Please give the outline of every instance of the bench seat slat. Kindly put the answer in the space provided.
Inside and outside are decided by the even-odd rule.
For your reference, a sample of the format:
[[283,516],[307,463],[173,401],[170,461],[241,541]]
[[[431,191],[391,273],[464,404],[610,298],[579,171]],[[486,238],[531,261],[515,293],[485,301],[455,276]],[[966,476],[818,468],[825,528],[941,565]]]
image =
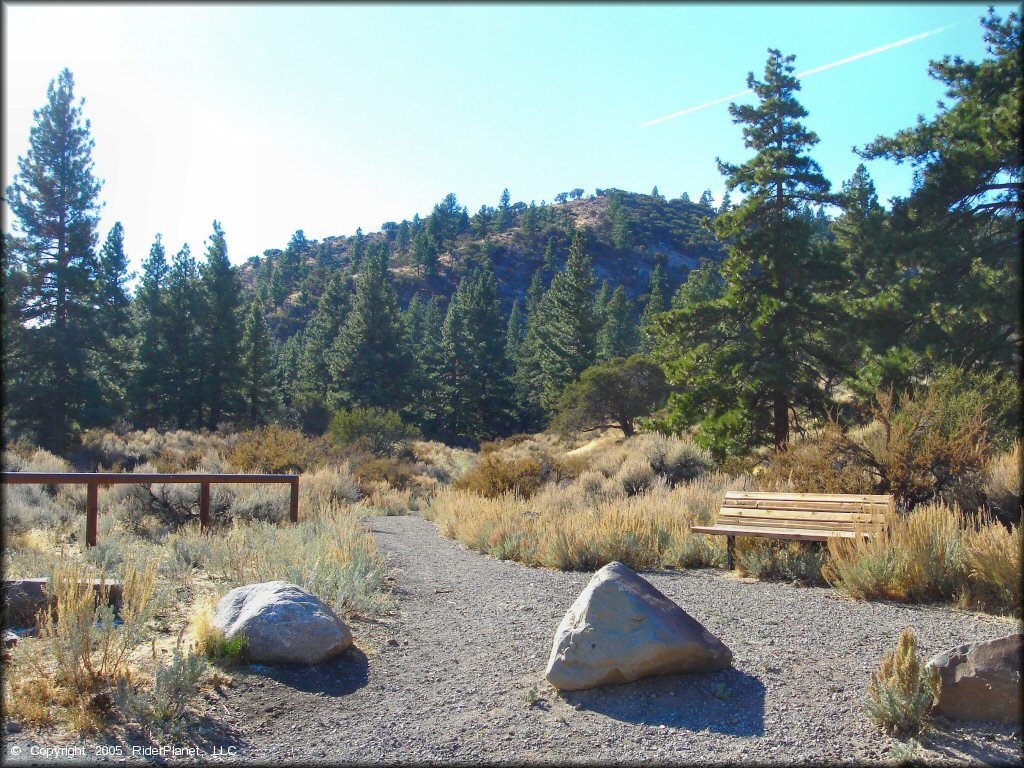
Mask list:
[[861,511],[870,512],[885,512],[888,508],[888,504],[879,504],[871,502],[853,501],[844,503],[825,500],[806,500],[802,501],[784,500],[774,501],[761,499],[757,500],[743,499],[737,499],[726,496],[723,502],[723,506],[745,509],[787,509],[795,511],[808,510],[851,512]]
[[[859,534],[850,531],[769,528],[702,526],[693,526],[690,530],[694,532],[723,535],[732,535],[808,541],[826,541],[831,538],[854,538]],[[859,535],[867,537],[871,534],[864,532]]]
[[780,520],[772,518],[719,518],[715,523],[715,525],[748,528],[748,527],[759,528],[767,527],[776,528],[825,530],[830,529],[852,531],[859,529],[864,530],[881,528],[882,523],[838,523],[826,521],[811,521],[807,520],[799,521]]
[[724,506],[719,509],[719,518],[725,517],[736,518],[755,518],[759,517],[798,520],[815,520],[845,522],[863,521],[868,522],[885,519],[883,515],[876,513],[851,512],[847,513],[827,511],[820,512],[803,510],[799,511],[768,509],[744,509]]

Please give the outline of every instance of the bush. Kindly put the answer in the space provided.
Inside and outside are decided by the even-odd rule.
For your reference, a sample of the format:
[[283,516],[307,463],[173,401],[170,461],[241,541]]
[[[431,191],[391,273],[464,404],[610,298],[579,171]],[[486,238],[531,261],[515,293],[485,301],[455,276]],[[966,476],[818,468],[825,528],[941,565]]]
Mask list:
[[187,714],[188,703],[198,694],[198,684],[205,670],[205,663],[201,655],[182,655],[180,638],[170,663],[165,665],[161,660],[154,676],[152,693],[142,694],[131,689],[126,679],[119,680],[114,698],[122,712],[129,721],[137,722],[147,728],[151,734],[168,737],[179,737],[185,733],[191,721]]
[[326,462],[327,445],[306,437],[301,431],[275,425],[265,427],[242,433],[234,447],[228,455],[229,462],[240,472],[248,472],[278,474],[300,473]]
[[206,599],[197,603],[189,628],[195,652],[212,662],[226,666],[233,666],[242,662],[248,645],[245,636],[240,634],[228,641],[223,632],[213,624],[214,604],[213,599]]
[[334,414],[329,429],[332,441],[338,446],[351,450],[365,450],[379,456],[393,455],[399,447],[418,437],[420,432],[413,426],[404,423],[396,411],[375,408],[355,408],[350,411],[339,411]]
[[735,563],[741,574],[752,576],[760,580],[783,580],[815,585],[823,583],[822,569],[826,561],[828,551],[814,543],[773,541],[752,537],[739,537],[737,542]]
[[363,495],[367,495],[375,484],[386,483],[394,488],[402,490],[409,486],[415,474],[415,467],[407,462],[403,462],[389,456],[370,457],[366,460],[357,461],[353,474]]
[[923,729],[927,715],[939,695],[940,679],[938,671],[932,668],[923,667],[917,655],[917,638],[908,628],[901,631],[895,651],[886,652],[877,671],[872,673],[866,708],[870,717],[885,730],[908,736],[915,736]]
[[498,453],[488,453],[480,456],[470,469],[461,476],[454,484],[455,488],[469,491],[488,498],[496,498],[506,493],[511,493],[524,498],[529,498],[539,489],[543,482],[545,474],[544,462],[538,456],[527,456],[520,458],[506,458]]

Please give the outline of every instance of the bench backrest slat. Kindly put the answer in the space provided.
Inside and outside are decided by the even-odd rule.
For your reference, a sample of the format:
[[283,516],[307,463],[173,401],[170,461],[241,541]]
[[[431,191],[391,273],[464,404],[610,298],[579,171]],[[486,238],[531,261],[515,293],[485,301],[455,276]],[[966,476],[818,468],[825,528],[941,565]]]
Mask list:
[[829,530],[848,532],[879,527],[884,524],[886,516],[892,505],[892,497],[885,495],[859,495],[779,493],[728,491],[718,514],[717,524],[738,527],[761,528],[776,528],[784,530]]

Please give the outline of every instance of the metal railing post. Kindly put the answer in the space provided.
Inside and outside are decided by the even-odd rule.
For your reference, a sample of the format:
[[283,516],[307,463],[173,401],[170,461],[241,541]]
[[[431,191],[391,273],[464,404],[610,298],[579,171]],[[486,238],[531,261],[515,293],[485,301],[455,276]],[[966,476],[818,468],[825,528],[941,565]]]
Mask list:
[[91,547],[96,546],[97,542],[98,516],[98,483],[92,482],[87,484],[87,510],[86,533],[86,543],[87,547]]
[[291,481],[290,504],[290,523],[298,523],[299,491],[299,480],[297,476]]
[[210,482],[202,482],[200,485],[200,527],[202,532],[207,532],[210,522]]

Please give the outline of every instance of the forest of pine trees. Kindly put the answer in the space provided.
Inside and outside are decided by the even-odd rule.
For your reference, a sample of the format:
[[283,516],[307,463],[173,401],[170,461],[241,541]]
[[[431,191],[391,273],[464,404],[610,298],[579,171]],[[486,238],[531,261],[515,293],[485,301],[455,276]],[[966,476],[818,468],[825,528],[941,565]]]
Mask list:
[[[729,107],[743,131],[746,160],[719,163],[728,193],[717,208],[709,189],[697,201],[609,190],[561,192],[553,204],[513,202],[508,189],[473,215],[450,193],[427,216],[385,223],[379,232],[309,241],[299,229],[287,245],[234,267],[229,260],[230,235],[215,220],[201,253],[155,238],[137,276],[130,274],[122,225],[98,232],[101,184],[93,172],[91,133],[67,69],[53,81],[6,196],[16,222],[3,247],[4,440],[24,435],[55,452],[67,452],[84,430],[121,424],[162,429],[242,428],[280,421],[320,435],[336,411],[368,406],[394,410],[426,436],[459,445],[547,426],[565,391],[594,365],[642,354],[662,366],[671,394],[653,422],[668,431],[697,430],[697,439],[721,453],[785,445],[793,428],[825,418],[840,400],[867,403],[878,388],[906,388],[945,362],[1017,378],[1020,359],[1020,21],[990,14],[982,23],[991,58],[977,64],[947,57],[930,71],[948,90],[938,116],[856,150],[864,158],[910,163],[918,176],[913,192],[883,208],[864,165],[836,190],[814,161],[813,117],[799,104],[793,57],[771,50],[762,76],[748,78],[757,103]],[[576,227],[581,210],[601,211],[600,226]]]

